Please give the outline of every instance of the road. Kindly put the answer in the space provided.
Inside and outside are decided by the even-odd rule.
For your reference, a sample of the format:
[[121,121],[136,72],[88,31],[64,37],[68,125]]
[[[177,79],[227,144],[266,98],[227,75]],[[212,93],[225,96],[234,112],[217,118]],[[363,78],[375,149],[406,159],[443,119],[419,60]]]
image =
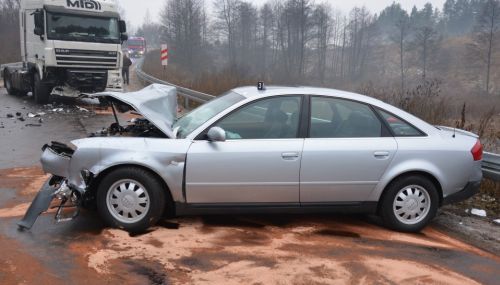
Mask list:
[[[52,140],[66,141],[84,136],[91,130],[104,126],[112,119],[109,113],[97,110],[97,115],[72,109],[71,113],[51,111],[57,106],[41,108],[33,104],[31,99],[7,96],[4,89],[0,89],[0,140],[2,151],[0,162],[0,266],[0,283],[77,284],[107,283],[142,284],[343,284],[401,283],[420,284],[497,284],[500,274],[500,258],[495,254],[482,250],[448,235],[435,225],[429,227],[419,234],[401,234],[381,228],[376,218],[360,216],[320,215],[226,216],[178,218],[161,221],[158,226],[143,235],[132,236],[120,230],[106,228],[94,212],[84,212],[73,222],[55,224],[52,212],[41,216],[31,231],[19,231],[15,226],[46,177],[42,172],[38,161],[41,145]],[[25,118],[28,112],[47,112],[41,127],[25,127],[29,123],[36,123],[38,118]],[[27,122],[5,117],[20,111]]]

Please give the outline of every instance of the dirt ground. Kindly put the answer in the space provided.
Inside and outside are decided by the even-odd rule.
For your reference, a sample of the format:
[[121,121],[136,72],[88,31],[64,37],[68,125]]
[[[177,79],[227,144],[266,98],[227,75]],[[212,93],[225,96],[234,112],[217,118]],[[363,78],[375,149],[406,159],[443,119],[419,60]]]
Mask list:
[[[31,231],[19,231],[16,225],[47,176],[41,170],[38,162],[41,145],[52,140],[69,141],[106,125],[112,118],[108,112],[87,113],[79,111],[46,113],[42,127],[25,127],[26,122],[6,117],[7,113],[39,111],[30,99],[7,96],[4,89],[0,89],[0,133],[2,156],[0,162],[0,284],[118,284],[389,284],[497,284],[500,277],[500,253],[495,246],[499,244],[500,228],[476,218],[454,216],[448,211],[442,211],[434,223],[419,234],[404,234],[390,231],[380,226],[377,218],[361,216],[322,215],[208,216],[187,217],[164,220],[145,234],[133,236],[121,230],[107,228],[95,212],[85,211],[73,222],[55,223],[52,210],[41,216]],[[477,226],[478,221],[485,223],[483,228]]]
[[47,177],[38,167],[1,169],[0,181],[2,196],[0,207],[0,247],[4,249],[0,259],[0,279],[5,284],[23,283],[62,284],[70,281],[76,284],[104,281],[108,283],[149,284],[341,284],[406,283],[415,284],[493,284],[500,276],[500,258],[496,255],[482,250],[449,236],[433,225],[419,234],[402,234],[379,227],[375,219],[360,216],[320,215],[222,216],[188,217],[160,221],[158,226],[143,235],[132,236],[121,230],[106,228],[94,212],[85,212],[74,222],[56,224],[53,219],[53,212],[43,215],[31,231],[19,231],[15,224],[25,212],[31,199]]

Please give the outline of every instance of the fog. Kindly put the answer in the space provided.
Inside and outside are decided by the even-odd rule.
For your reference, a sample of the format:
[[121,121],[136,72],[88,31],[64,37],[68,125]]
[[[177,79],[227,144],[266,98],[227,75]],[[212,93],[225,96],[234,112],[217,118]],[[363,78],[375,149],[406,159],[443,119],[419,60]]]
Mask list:
[[[340,10],[345,13],[348,13],[352,8],[365,6],[369,10],[376,13],[380,12],[383,9],[394,2],[399,3],[404,9],[409,10],[414,6],[421,9],[427,2],[431,2],[434,6],[442,6],[445,0],[436,0],[432,1],[420,0],[407,0],[403,1],[385,0],[361,0],[339,1],[325,0],[327,1],[315,1],[319,3],[323,2],[327,3]],[[159,13],[161,9],[165,4],[165,0],[149,0],[145,1],[129,0],[118,0],[125,12],[128,20],[135,28],[141,25],[148,10],[151,16],[153,21],[159,21]],[[212,10],[213,0],[206,0],[205,4],[209,10]],[[260,6],[266,2],[266,0],[256,0],[251,2],[256,5]]]

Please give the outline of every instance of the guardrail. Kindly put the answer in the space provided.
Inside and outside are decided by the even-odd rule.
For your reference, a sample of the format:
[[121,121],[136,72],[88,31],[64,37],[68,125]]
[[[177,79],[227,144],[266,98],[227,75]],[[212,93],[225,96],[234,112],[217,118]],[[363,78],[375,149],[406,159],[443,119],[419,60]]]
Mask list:
[[187,109],[189,106],[189,100],[200,103],[204,103],[216,97],[215,96],[196,91],[172,84],[168,82],[158,79],[150,75],[145,73],[142,69],[144,61],[144,57],[138,61],[135,69],[136,75],[139,79],[145,83],[149,84],[154,83],[162,84],[171,86],[176,87],[178,96],[183,97],[184,99],[184,107]]
[[482,168],[484,177],[495,181],[500,181],[500,155],[498,154],[489,153],[485,152],[483,156]]

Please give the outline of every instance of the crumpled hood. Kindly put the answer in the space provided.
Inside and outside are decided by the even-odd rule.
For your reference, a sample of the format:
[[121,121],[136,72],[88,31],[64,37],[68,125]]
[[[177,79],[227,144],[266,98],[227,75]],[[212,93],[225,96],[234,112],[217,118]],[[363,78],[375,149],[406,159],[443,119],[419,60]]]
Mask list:
[[128,105],[147,119],[166,135],[170,138],[174,137],[172,126],[176,117],[177,111],[177,93],[175,87],[159,84],[153,84],[139,91],[126,93],[114,92],[103,92],[90,95],[90,97],[100,98],[105,97],[110,97],[120,101]]

